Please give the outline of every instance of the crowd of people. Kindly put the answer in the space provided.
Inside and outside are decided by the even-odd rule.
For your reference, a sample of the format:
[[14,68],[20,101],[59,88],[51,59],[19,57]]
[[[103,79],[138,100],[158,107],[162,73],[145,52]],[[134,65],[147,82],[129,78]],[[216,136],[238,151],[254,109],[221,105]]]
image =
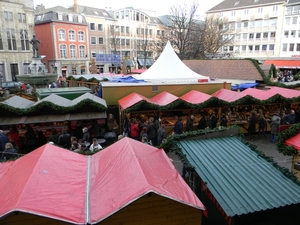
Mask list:
[[293,75],[291,70],[285,70],[283,71],[279,71],[278,74],[278,82],[290,82],[294,81],[294,75]]

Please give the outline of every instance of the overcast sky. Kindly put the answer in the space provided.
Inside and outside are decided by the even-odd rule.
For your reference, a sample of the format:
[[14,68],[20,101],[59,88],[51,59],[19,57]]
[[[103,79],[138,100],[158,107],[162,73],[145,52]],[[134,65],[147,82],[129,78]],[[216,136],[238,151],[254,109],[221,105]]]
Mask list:
[[[170,14],[170,7],[177,4],[183,5],[184,4],[191,5],[194,1],[199,2],[199,10],[198,14],[203,15],[205,11],[206,11],[223,1],[224,0],[207,0],[209,1],[201,0],[146,0],[148,1],[142,0],[110,0],[106,1],[92,0],[77,0],[78,5],[82,5],[89,6],[97,8],[102,8],[110,7],[113,9],[118,9],[131,6],[136,9],[146,9],[156,11],[157,16],[161,15]],[[34,6],[42,4],[47,8],[48,8],[60,5],[66,7],[72,5],[74,1],[72,0],[34,0]]]

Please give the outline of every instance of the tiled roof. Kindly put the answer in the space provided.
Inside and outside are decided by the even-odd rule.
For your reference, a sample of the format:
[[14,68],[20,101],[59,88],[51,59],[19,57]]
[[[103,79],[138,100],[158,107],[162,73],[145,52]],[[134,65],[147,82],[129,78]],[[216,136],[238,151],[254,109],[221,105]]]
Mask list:
[[182,150],[189,162],[206,185],[223,209],[227,216],[232,216],[252,213],[257,211],[261,211],[278,208],[286,206],[300,203],[300,186],[295,183],[290,179],[284,176],[278,169],[261,157],[248,146],[243,143],[237,136],[227,137],[198,140],[184,140],[177,143]]
[[243,8],[253,7],[261,5],[270,4],[274,5],[275,4],[282,4],[288,0],[260,0],[256,1],[252,0],[225,0],[223,1],[206,12],[219,11],[228,10],[232,9]]
[[184,64],[188,67],[195,72],[204,76],[209,76],[210,78],[225,79],[251,80],[263,81],[263,79],[261,75],[253,63],[249,60],[183,60]]

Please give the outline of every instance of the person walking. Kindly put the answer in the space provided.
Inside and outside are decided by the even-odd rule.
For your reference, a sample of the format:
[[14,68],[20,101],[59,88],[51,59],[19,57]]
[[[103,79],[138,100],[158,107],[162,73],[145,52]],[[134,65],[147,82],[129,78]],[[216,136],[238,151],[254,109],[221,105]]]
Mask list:
[[194,116],[192,113],[188,119],[187,118],[186,127],[186,132],[193,131],[194,117]]
[[261,133],[265,139],[266,136],[265,131],[265,130],[267,126],[267,122],[263,114],[260,114],[258,120],[259,127],[258,134],[258,138],[260,138]]
[[295,112],[294,110],[290,110],[290,113],[285,115],[283,118],[283,120],[284,124],[289,125],[290,125],[295,123],[295,119],[296,115],[295,117]]
[[248,128],[248,132],[250,140],[254,140],[254,136],[256,131],[256,125],[257,121],[256,112],[252,111],[254,112],[251,112],[251,115],[249,119]]
[[281,118],[278,111],[272,116],[271,121],[271,132],[270,130],[271,135],[271,139],[270,141],[274,143],[276,142],[279,131],[279,127],[281,123]]
[[157,133],[157,145],[159,146],[167,137],[167,133],[165,129],[165,125],[163,123],[158,130]]
[[174,133],[177,134],[182,134],[183,130],[183,126],[182,119],[181,117],[178,117],[178,119],[176,123],[175,122]]

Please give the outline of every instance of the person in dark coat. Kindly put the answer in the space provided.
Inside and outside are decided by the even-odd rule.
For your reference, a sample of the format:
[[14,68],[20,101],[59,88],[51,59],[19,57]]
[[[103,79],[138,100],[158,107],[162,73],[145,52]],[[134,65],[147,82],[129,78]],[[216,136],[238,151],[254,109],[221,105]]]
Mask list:
[[165,129],[165,125],[163,123],[158,130],[157,133],[157,145],[159,146],[167,137],[167,133]]
[[227,127],[227,125],[228,121],[225,114],[223,113],[221,118],[220,125],[222,127]]
[[183,125],[181,117],[178,117],[178,121],[175,123],[174,132],[176,134],[182,134],[183,130]]
[[263,114],[260,114],[258,120],[259,128],[258,132],[258,136],[259,138],[262,133],[263,137],[266,137],[265,130],[267,126],[267,122]]
[[25,143],[27,151],[29,152],[35,149],[37,145],[37,139],[36,134],[33,129],[30,125],[27,125],[26,128],[25,138],[26,142]]
[[52,142],[56,145],[58,145],[58,139],[60,135],[55,128],[53,128],[50,135],[48,139],[48,142]]
[[0,130],[0,150],[2,153],[5,149],[6,142],[7,144],[9,141],[8,137],[4,134],[2,130]]
[[218,120],[214,113],[213,113],[211,117],[211,129],[217,128],[216,127]]
[[295,117],[296,119],[295,112],[294,110],[290,110],[290,113],[284,116],[283,119],[284,124],[291,125],[289,124],[294,124],[295,122]]
[[58,140],[58,145],[63,148],[70,149],[71,145],[70,141],[71,135],[66,131],[68,130],[64,129],[63,128],[62,133],[59,137]]
[[202,113],[201,118],[199,121],[198,125],[198,129],[205,129],[206,127],[206,120],[204,115]]
[[4,160],[5,159],[7,160],[17,158],[17,151],[10,142],[9,142],[5,144],[5,149],[2,154],[0,161]]
[[194,116],[192,113],[188,119],[187,118],[186,126],[186,130],[187,132],[192,131],[193,131],[194,117]]
[[76,124],[76,126],[72,133],[72,136],[74,136],[78,139],[77,140],[81,139],[83,135],[83,130],[82,132],[83,127],[81,123],[81,122],[78,121]]
[[256,131],[256,125],[257,121],[256,112],[252,112],[251,115],[250,119],[249,117],[248,129],[248,133],[251,140],[254,140],[254,135]]

